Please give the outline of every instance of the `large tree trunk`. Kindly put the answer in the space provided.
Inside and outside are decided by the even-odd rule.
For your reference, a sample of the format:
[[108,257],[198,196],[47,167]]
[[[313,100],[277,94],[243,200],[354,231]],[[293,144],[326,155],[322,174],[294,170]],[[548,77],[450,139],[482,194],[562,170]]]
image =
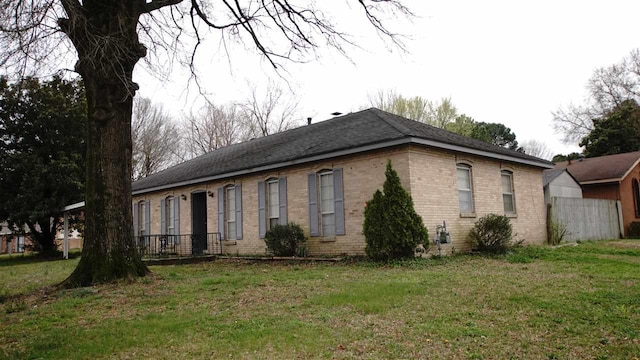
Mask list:
[[[89,118],[87,140],[87,170],[85,204],[85,233],[82,257],[75,271],[65,282],[70,286],[80,286],[122,278],[144,276],[148,271],[136,249],[133,237],[131,194],[131,128],[132,96],[124,91],[122,84],[106,83],[86,75],[85,80]],[[107,100],[114,109],[106,114],[98,103]]]
[[87,135],[87,160],[85,206],[85,230],[82,257],[76,269],[62,285],[67,286],[83,286],[117,279],[143,276],[149,272],[137,251],[133,237],[131,190],[132,158],[131,122],[133,99],[137,86],[132,80],[133,67],[145,54],[145,48],[139,43],[136,28],[139,10],[135,8],[140,2],[121,1],[117,3],[96,1],[87,1],[84,5],[87,17],[68,24],[61,23],[77,49],[79,59],[75,70],[82,76],[86,90],[88,118]]

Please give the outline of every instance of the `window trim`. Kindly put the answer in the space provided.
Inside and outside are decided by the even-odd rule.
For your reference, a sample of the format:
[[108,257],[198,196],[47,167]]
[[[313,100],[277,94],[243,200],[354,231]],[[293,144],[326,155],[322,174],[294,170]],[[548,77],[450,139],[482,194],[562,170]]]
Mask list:
[[[501,170],[500,183],[503,199],[503,210],[505,214],[509,215],[513,215],[517,214],[516,197],[514,179],[514,175],[513,171],[509,170]],[[504,176],[509,177],[509,180],[511,191],[510,193],[505,193],[504,190],[502,180]],[[513,211],[507,211],[504,200],[505,195],[511,196]]]
[[[475,206],[474,192],[473,177],[472,165],[462,162],[456,163],[456,186],[458,194],[459,202],[459,210],[461,215],[465,217],[470,214],[475,214],[476,209]],[[458,180],[458,170],[462,170],[467,172],[469,185],[469,189],[461,189]],[[470,201],[471,209],[463,211],[461,204],[460,191],[464,192],[468,192],[470,195]]]

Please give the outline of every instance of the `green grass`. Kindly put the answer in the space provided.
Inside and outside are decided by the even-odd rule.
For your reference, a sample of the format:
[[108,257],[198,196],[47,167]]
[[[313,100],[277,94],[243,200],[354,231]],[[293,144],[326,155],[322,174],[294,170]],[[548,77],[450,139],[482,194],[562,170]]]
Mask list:
[[301,358],[376,359],[382,358],[489,359],[640,359],[640,241],[625,240],[580,244],[576,247],[548,248],[524,248],[503,257],[456,256],[451,258],[406,261],[383,265],[360,262],[332,264],[318,263],[259,263],[223,261],[190,265],[152,267],[153,276],[132,282],[121,282],[88,288],[45,293],[37,289],[63,280],[72,270],[78,260],[39,262],[0,259],[0,293],[5,292],[4,301],[0,300],[0,358],[217,358],[278,359]]

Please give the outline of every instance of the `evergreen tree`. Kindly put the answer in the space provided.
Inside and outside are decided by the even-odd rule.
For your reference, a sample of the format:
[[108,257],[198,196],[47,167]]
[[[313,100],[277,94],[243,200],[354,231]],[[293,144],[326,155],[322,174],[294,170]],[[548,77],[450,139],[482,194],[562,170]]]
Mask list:
[[398,175],[389,161],[385,171],[386,178],[383,188],[383,194],[378,190],[374,194],[373,199],[369,201],[365,210],[365,220],[363,226],[363,232],[367,241],[366,252],[369,257],[375,260],[387,260],[401,258],[412,257],[417,244],[428,242],[428,233],[421,218],[415,211],[413,201],[410,195],[402,186]]
[[593,120],[594,127],[588,135],[583,138],[579,145],[584,147],[584,155],[587,157],[593,157],[623,153],[636,151],[640,150],[640,106],[634,99],[629,99],[624,101],[606,116],[602,118]]
[[56,252],[55,235],[61,224],[62,208],[66,205],[83,200],[85,160],[86,105],[83,86],[77,81],[68,81],[56,77],[43,83],[31,77],[10,85],[4,77],[0,79],[0,220],[7,221],[12,228],[21,230],[26,226],[37,250],[43,255],[49,256]]

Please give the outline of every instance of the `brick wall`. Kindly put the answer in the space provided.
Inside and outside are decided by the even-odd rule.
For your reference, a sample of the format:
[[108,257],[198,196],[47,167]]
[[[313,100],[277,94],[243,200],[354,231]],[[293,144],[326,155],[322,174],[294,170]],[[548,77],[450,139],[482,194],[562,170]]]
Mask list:
[[633,179],[640,180],[640,165],[637,165],[634,169],[630,171],[628,175],[619,183],[595,184],[583,186],[583,197],[588,198],[601,199],[620,200],[622,208],[623,221],[625,229],[625,234],[627,234],[629,225],[635,221],[640,221],[636,214],[632,184]]
[[[371,199],[376,189],[381,188],[384,181],[384,173],[387,161],[392,160],[393,166],[398,172],[405,186],[409,186],[408,152],[405,148],[380,151],[292,167],[278,171],[266,172],[193,186],[184,187],[135,196],[133,198],[134,203],[144,200],[150,201],[151,217],[151,234],[160,234],[160,201],[169,196],[177,197],[180,208],[180,234],[191,234],[191,210],[190,193],[200,191],[211,192],[213,197],[207,196],[207,232],[218,232],[218,188],[233,184],[242,184],[243,230],[243,239],[223,241],[224,252],[235,254],[265,254],[266,249],[264,241],[258,237],[258,210],[257,183],[272,178],[287,177],[287,202],[288,220],[301,225],[307,235],[309,234],[308,191],[308,174],[318,172],[324,169],[343,168],[345,223],[346,235],[328,238],[318,237],[311,237],[307,244],[310,254],[364,254],[365,242],[362,233],[363,214],[365,202]],[[180,199],[184,193],[188,200]]]
[[[436,233],[436,226],[445,221],[453,243],[444,245],[442,249],[446,253],[453,251],[468,251],[470,247],[466,236],[475,222],[481,217],[490,213],[504,215],[501,182],[501,170],[510,170],[513,174],[516,208],[516,215],[510,215],[513,227],[518,239],[524,239],[526,243],[539,244],[546,242],[546,226],[542,174],[542,169],[462,154],[456,154],[433,149],[412,147],[410,151],[411,177],[410,189],[417,211],[422,217],[432,240]],[[475,208],[475,214],[461,214],[459,207],[456,174],[456,165],[459,161],[472,166],[473,195]],[[432,245],[431,252],[435,251]]]
[[[265,242],[258,237],[258,213],[257,182],[287,176],[287,200],[288,220],[298,223],[309,235],[307,175],[326,169],[343,168],[345,223],[346,235],[328,238],[316,237],[309,238],[308,245],[310,255],[327,254],[364,254],[365,242],[362,232],[363,215],[365,203],[371,199],[376,189],[381,189],[385,179],[384,173],[387,161],[391,160],[394,168],[398,173],[405,188],[412,193],[417,208],[432,236],[435,232],[435,225],[445,220],[451,230],[454,248],[461,250],[469,249],[463,238],[477,218],[461,218],[459,212],[455,170],[457,156],[447,152],[406,146],[398,148],[371,152],[291,167],[278,171],[267,172],[135,196],[133,201],[149,200],[151,208],[151,234],[160,234],[160,200],[169,196],[175,196],[180,205],[180,233],[191,234],[191,193],[199,191],[211,192],[213,197],[207,195],[207,232],[218,232],[218,188],[231,184],[242,184],[243,240],[224,241],[224,251],[233,254],[265,254]],[[500,168],[506,166],[514,172],[518,217],[513,219],[514,229],[530,242],[541,243],[545,238],[545,211],[542,187],[542,169],[490,161],[477,157],[464,157],[473,164],[474,184],[477,217],[492,212],[503,213],[500,179]],[[183,193],[187,199],[181,200]]]

